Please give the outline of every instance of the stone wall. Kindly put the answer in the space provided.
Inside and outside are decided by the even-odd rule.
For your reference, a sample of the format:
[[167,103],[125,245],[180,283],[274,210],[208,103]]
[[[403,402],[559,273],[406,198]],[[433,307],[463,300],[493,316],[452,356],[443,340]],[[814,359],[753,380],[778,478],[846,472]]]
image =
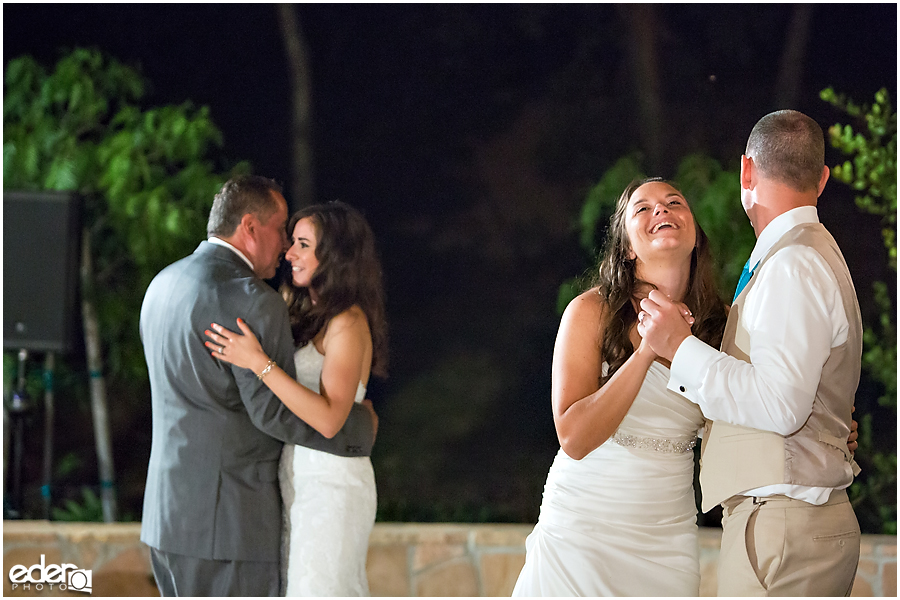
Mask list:
[[[370,539],[367,569],[372,596],[509,596],[524,561],[524,541],[533,526],[496,524],[478,525],[454,524],[377,523]],[[68,563],[92,570],[93,596],[147,596],[158,595],[149,567],[149,551],[139,540],[139,524],[127,523],[107,524],[34,521],[4,521],[4,596],[85,596],[79,592],[37,587],[12,589],[8,573],[14,565],[30,566],[39,563],[43,553],[46,565]],[[897,569],[896,536],[865,535],[862,540],[860,565],[852,596],[897,597]],[[701,596],[713,596],[715,591],[720,530],[700,528]]]

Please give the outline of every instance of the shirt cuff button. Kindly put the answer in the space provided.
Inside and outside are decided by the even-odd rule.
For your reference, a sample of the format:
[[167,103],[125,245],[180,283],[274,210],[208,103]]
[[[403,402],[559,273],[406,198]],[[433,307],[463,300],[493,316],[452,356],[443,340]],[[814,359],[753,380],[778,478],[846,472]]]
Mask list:
[[684,386],[679,386],[679,389],[682,393],[686,391],[686,390]]

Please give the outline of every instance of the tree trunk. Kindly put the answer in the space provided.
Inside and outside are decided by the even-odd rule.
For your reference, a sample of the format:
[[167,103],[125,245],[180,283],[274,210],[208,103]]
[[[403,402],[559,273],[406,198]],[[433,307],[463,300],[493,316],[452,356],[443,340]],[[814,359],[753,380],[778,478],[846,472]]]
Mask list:
[[93,301],[94,278],[92,265],[90,228],[84,228],[82,238],[81,275],[82,314],[87,362],[90,375],[90,390],[95,439],[101,490],[101,497],[104,522],[116,522],[116,497],[114,485],[114,472],[107,404],[107,399],[98,321]]
[[307,49],[302,34],[295,9],[292,4],[278,4],[278,19],[287,56],[292,94],[291,142],[292,146],[291,176],[293,180],[289,190],[293,198],[288,198],[288,203],[298,208],[315,202],[315,196],[312,157],[311,120],[311,83]]
[[662,110],[657,52],[655,41],[659,34],[654,6],[647,4],[618,5],[619,13],[626,25],[627,33],[624,37],[637,100],[641,143],[647,156],[650,173],[657,174],[662,167],[662,149],[664,148]]
[[805,55],[809,40],[813,6],[809,4],[796,4],[794,8],[790,23],[785,36],[786,41],[776,82],[774,99],[775,103],[774,110],[787,109],[797,109],[804,70]]

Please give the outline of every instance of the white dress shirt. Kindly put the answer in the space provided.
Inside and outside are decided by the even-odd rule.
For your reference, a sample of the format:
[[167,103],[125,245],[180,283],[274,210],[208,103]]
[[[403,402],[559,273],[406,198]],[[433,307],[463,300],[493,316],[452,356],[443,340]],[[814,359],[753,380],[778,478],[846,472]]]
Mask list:
[[[804,246],[789,246],[778,251],[755,276],[759,280],[746,292],[740,317],[742,326],[750,335],[750,364],[714,349],[692,336],[683,342],[674,356],[668,388],[700,406],[705,418],[787,435],[797,431],[809,418],[824,364],[832,349],[846,342],[849,325],[836,278],[826,262],[814,249]],[[801,223],[819,223],[816,208],[808,206],[790,210],[771,221],[761,233],[751,255],[750,265],[754,267],[789,230]],[[833,489],[782,484],[744,491],[744,495],[761,497],[782,494],[814,504],[824,504]]]
[[229,243],[222,239],[214,236],[210,236],[207,241],[210,243],[222,246],[228,248],[236,254],[255,272],[255,268],[249,259],[239,250]]

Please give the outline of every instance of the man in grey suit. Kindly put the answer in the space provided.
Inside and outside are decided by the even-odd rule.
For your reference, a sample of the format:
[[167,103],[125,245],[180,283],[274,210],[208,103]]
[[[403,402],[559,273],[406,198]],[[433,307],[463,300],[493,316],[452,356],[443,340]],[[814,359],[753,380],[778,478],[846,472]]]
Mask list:
[[191,255],[163,269],[150,284],[141,309],[140,330],[151,383],[153,424],[152,446],[144,499],[141,540],[150,547],[154,574],[162,596],[270,596],[279,594],[282,509],[277,473],[283,443],[298,444],[342,456],[368,456],[374,442],[377,419],[370,403],[355,405],[342,430],[331,439],[325,438],[286,409],[253,372],[214,360],[204,344],[203,332],[213,322],[233,324],[238,316],[252,323],[265,351],[290,375],[294,377],[293,344],[286,303],[264,280],[274,276],[286,243],[287,204],[276,182],[257,176],[241,176],[228,181],[215,197],[208,224],[208,238]]

